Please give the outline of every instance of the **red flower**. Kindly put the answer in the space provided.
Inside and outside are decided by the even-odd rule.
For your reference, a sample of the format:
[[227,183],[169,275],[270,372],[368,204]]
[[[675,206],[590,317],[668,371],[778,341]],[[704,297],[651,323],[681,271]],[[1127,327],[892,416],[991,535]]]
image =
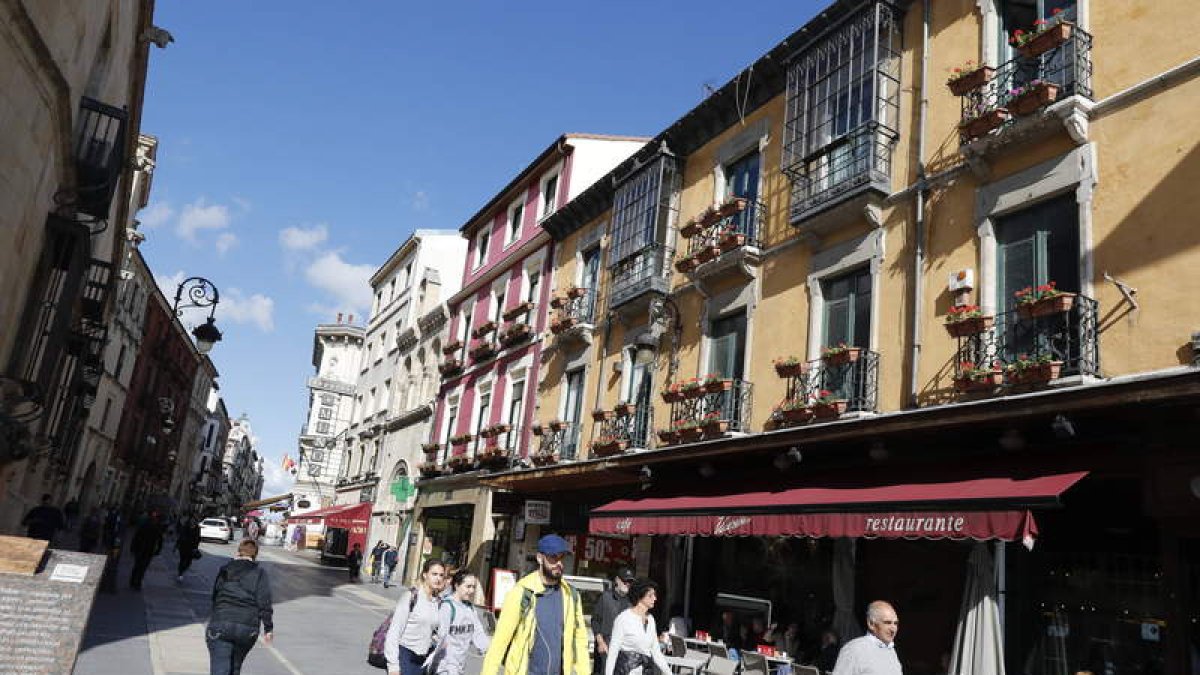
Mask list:
[[1062,13],[1064,11],[1060,8],[1054,8],[1052,11],[1052,15],[1056,16]]

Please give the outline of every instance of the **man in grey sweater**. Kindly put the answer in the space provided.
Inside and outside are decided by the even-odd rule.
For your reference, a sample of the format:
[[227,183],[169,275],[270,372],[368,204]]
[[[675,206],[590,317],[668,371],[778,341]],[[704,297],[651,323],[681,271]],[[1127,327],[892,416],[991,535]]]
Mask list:
[[898,631],[898,618],[894,609],[889,603],[882,601],[874,601],[868,607],[866,618],[869,633],[846,643],[839,652],[833,675],[861,675],[867,673],[885,675],[902,675],[903,671],[895,649],[895,637]]

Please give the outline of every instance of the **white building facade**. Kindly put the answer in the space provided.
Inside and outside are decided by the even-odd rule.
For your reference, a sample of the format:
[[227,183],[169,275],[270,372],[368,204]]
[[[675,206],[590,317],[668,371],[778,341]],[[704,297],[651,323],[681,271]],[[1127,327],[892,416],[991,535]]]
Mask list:
[[243,414],[231,424],[223,458],[223,512],[229,514],[240,514],[242,505],[260,498],[263,479],[263,463],[256,450],[256,441],[248,417]]

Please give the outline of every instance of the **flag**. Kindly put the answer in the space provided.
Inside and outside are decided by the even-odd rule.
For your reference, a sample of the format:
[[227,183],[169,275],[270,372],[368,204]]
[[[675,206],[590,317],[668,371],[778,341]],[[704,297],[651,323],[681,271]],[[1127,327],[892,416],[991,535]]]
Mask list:
[[291,471],[295,466],[295,462],[290,458],[289,454],[285,453],[283,457],[282,464],[282,468],[286,471]]

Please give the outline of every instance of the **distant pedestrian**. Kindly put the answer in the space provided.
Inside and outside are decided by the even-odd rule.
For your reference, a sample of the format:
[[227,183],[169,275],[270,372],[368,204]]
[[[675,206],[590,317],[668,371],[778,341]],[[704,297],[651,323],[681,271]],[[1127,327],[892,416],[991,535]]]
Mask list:
[[422,675],[425,662],[433,647],[434,634],[440,622],[438,597],[445,585],[445,564],[435,559],[427,559],[422,568],[421,580],[418,585],[401,593],[394,610],[386,637],[384,651],[389,675]]
[[73,497],[64,505],[63,510],[65,521],[65,529],[71,530],[77,524],[80,511],[80,505],[77,497]]
[[371,551],[370,560],[371,582],[379,582],[382,566],[382,560],[383,554],[387,547],[383,540],[379,540]]
[[388,588],[398,562],[398,550],[393,546],[388,545],[383,555],[384,574],[383,579],[383,584],[384,588]]
[[103,525],[98,508],[93,507],[81,523],[79,534],[79,551],[83,552],[90,553],[94,550],[101,537]]
[[868,630],[867,634],[849,641],[840,649],[832,675],[864,675],[868,673],[879,675],[902,675],[902,668],[895,649],[895,637],[898,631],[898,619],[895,610],[889,603],[882,601],[874,601],[868,607],[866,618]]
[[52,498],[50,494],[43,494],[40,505],[33,508],[22,519],[21,524],[27,526],[27,538],[51,541],[55,533],[65,527],[65,517],[59,509],[51,504]]
[[138,528],[130,544],[130,551],[135,558],[130,580],[130,587],[135,590],[141,590],[145,573],[153,557],[161,551],[163,540],[163,532],[162,527],[158,522],[157,514],[151,514]]
[[655,675],[655,666],[661,675],[670,675],[672,671],[662,651],[654,618],[651,612],[657,600],[657,585],[651,580],[633,581],[627,596],[631,606],[620,614],[614,622],[605,663],[605,675]]
[[352,549],[347,555],[347,560],[349,579],[352,583],[358,581],[361,566],[363,560],[363,556],[360,544],[355,543]]
[[119,508],[114,505],[109,507],[105,516],[103,528],[103,543],[106,549],[116,548],[119,550],[121,546],[121,538],[124,526],[124,519]]
[[260,533],[260,527],[256,519],[250,519],[246,527],[246,531],[247,537],[257,543]]
[[273,610],[270,583],[266,571],[257,564],[258,544],[250,539],[245,539],[238,545],[237,556],[218,571],[212,594],[213,606],[206,632],[206,641],[210,657],[210,675],[239,675],[243,661],[257,639],[261,622],[264,644],[271,645],[273,638]]
[[557,534],[542,536],[537,545],[538,569],[517,581],[516,586],[507,593],[495,632],[481,668],[481,673],[488,675],[591,675],[591,661],[588,649],[588,633],[579,592],[563,580],[564,559],[570,549],[566,541]]
[[426,664],[425,672],[434,675],[463,675],[467,657],[473,647],[481,654],[486,652],[490,639],[481,623],[473,602],[478,590],[478,578],[465,569],[460,569],[453,576],[449,585],[452,590],[452,595],[440,603],[438,628],[436,632],[438,643]]
[[182,582],[184,574],[198,556],[200,541],[200,534],[199,525],[189,520],[180,523],[177,529],[176,551],[178,551],[179,559],[177,567],[177,581]]
[[595,644],[593,673],[598,673],[604,669],[614,623],[618,615],[630,607],[627,597],[630,583],[636,578],[633,571],[627,567],[622,567],[613,578],[613,585],[602,594],[595,604],[591,617],[591,623]]

